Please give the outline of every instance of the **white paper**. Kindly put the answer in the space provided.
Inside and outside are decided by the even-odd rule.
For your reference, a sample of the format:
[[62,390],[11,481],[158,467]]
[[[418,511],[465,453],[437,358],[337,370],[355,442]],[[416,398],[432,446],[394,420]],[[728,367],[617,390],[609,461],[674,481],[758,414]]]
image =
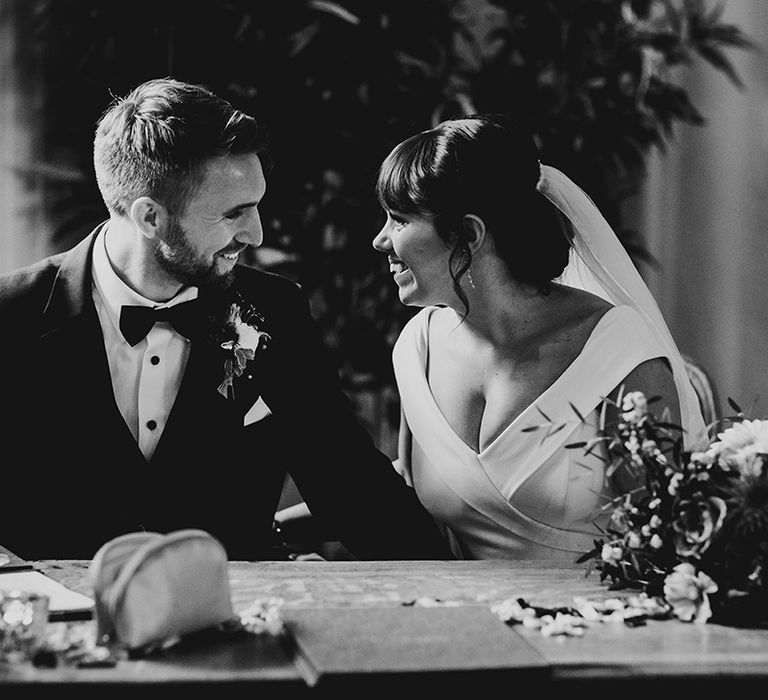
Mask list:
[[94,604],[93,600],[87,596],[69,589],[59,582],[36,571],[0,572],[0,590],[4,591],[19,590],[47,595],[49,599],[49,612],[77,611],[91,609]]

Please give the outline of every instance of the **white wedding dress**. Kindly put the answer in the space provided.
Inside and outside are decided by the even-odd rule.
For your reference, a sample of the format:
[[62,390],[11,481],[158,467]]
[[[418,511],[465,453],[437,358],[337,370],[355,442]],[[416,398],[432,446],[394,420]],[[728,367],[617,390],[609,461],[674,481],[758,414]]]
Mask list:
[[[436,307],[426,307],[407,323],[394,348],[393,360],[404,417],[412,437],[410,455],[401,455],[399,466],[425,506],[439,522],[447,526],[458,558],[574,559],[576,553],[589,551],[600,532],[592,520],[597,510],[613,493],[603,492],[604,463],[598,457],[587,458],[583,449],[564,449],[567,444],[596,437],[599,420],[597,412],[602,400],[641,362],[665,355],[663,349],[631,307],[623,306],[611,308],[597,323],[580,354],[551,386],[478,454],[455,433],[435,401],[427,381],[429,322]],[[546,437],[547,427],[525,433],[522,429],[543,424],[542,411],[555,426],[565,422],[568,427]],[[582,424],[571,404],[588,420]]]
[[[416,491],[423,504],[444,527],[457,557],[471,559],[573,559],[592,548],[600,532],[594,520],[598,508],[617,494],[604,482],[604,462],[597,455],[587,456],[583,449],[568,449],[564,446],[598,436],[599,410],[603,400],[642,362],[659,357],[668,359],[677,387],[686,446],[696,443],[706,435],[698,401],[686,375],[682,359],[654,301],[615,235],[586,195],[560,172],[543,165],[539,190],[569,218],[573,246],[570,264],[559,281],[598,294],[615,305],[597,323],[579,355],[540,397],[505,428],[499,436],[479,453],[468,446],[454,431],[437,406],[427,380],[429,323],[436,306],[422,309],[404,328],[393,349],[393,361],[405,426],[411,434],[410,453],[399,455],[396,467]],[[545,437],[546,428],[527,432],[523,429],[543,424],[542,411],[555,426],[565,422],[567,427]],[[571,403],[588,420],[581,422]]]

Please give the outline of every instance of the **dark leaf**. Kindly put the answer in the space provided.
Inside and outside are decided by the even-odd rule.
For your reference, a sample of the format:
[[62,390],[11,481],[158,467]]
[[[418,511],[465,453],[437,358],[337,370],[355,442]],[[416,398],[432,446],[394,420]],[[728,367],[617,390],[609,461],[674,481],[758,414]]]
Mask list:
[[584,447],[588,444],[586,441],[579,441],[581,442],[570,443],[563,446],[567,449],[583,448]]
[[536,410],[545,418],[545,420],[552,422],[548,415],[539,408],[538,405],[535,405]]
[[576,414],[582,424],[585,420],[583,416],[576,406],[571,402],[569,400],[569,404],[571,408]]
[[567,424],[566,423],[562,423],[552,428],[546,433],[548,434],[544,437],[548,437],[553,435],[565,428]]
[[[678,431],[682,431],[682,427],[677,424],[669,422],[657,421],[659,422],[655,422],[655,426],[666,429],[671,430]],[[663,439],[660,436],[659,439]]]
[[593,550],[588,552],[581,555],[576,559],[576,563],[583,563],[592,559],[599,555],[600,549],[596,548]]
[[698,46],[698,52],[705,60],[725,74],[731,81],[735,85],[740,89],[744,89],[744,84],[738,75],[730,60],[725,55],[721,50],[709,45]]

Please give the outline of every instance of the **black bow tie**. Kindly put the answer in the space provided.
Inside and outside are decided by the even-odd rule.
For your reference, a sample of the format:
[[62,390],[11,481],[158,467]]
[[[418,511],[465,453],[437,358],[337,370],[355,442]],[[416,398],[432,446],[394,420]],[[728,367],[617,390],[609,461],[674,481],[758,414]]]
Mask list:
[[166,322],[172,325],[176,331],[190,339],[196,334],[200,324],[200,312],[197,300],[192,300],[170,307],[157,309],[146,306],[139,306],[123,305],[121,308],[119,326],[122,333],[126,340],[131,346],[135,346],[145,337],[156,322]]

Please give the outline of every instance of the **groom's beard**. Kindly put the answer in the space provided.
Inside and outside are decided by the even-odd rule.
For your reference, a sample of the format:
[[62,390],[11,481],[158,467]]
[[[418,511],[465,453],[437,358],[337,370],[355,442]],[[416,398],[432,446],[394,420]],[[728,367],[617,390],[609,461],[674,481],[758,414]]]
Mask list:
[[217,268],[215,260],[202,260],[190,244],[188,234],[173,216],[169,222],[165,237],[165,246],[157,245],[154,249],[154,256],[160,267],[184,285],[197,287],[203,289],[207,288],[223,290],[230,287],[234,279],[234,268],[222,273]]

